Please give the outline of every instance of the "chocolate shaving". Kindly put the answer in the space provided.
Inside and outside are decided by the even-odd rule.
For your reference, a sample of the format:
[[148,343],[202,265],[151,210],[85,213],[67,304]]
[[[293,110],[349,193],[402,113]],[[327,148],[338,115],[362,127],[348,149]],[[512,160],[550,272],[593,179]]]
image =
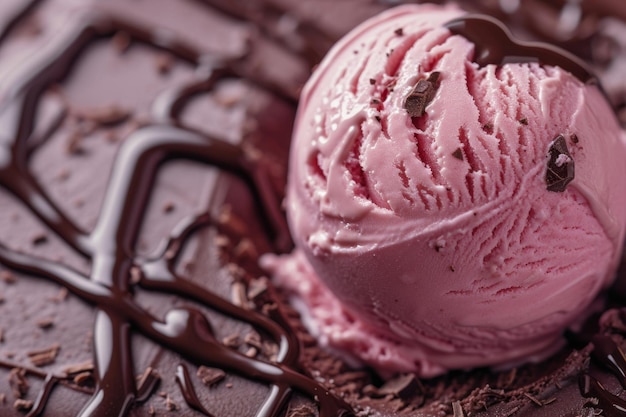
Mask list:
[[397,398],[406,399],[413,397],[421,391],[421,385],[414,374],[404,374],[396,377],[386,382],[382,387],[378,389],[378,393],[382,395],[388,395],[390,394]]
[[434,71],[429,75],[427,79],[420,79],[406,98],[403,106],[411,117],[419,117],[423,115],[427,106],[433,99],[437,89],[440,72]]
[[548,191],[557,192],[561,192],[565,191],[566,187],[575,177],[574,161],[567,147],[565,139],[562,135],[558,135],[553,141],[550,146],[548,158],[549,157],[545,179]]
[[13,368],[10,372],[8,377],[9,381],[9,385],[11,388],[13,395],[16,399],[20,399],[24,397],[28,392],[30,386],[26,378],[26,370],[19,368]]
[[575,134],[571,134],[570,137],[570,141],[571,139],[572,143],[577,144],[579,141],[579,139],[577,135]]
[[90,372],[82,372],[75,375],[72,380],[75,384],[81,386],[85,386],[92,385],[93,381],[93,374]]
[[79,364],[71,365],[64,368],[63,372],[68,375],[72,375],[87,372],[93,372],[94,368],[94,365],[92,361],[86,361],[86,362]]
[[526,126],[527,124],[528,126],[528,119],[524,117],[519,120],[519,123]]
[[80,119],[84,119],[102,126],[110,126],[119,124],[125,122],[131,115],[131,111],[122,108],[116,105],[110,105],[97,108],[82,110],[75,115]]
[[311,417],[317,414],[314,409],[307,405],[302,405],[294,406],[290,405],[288,410],[286,414],[287,417]]
[[33,407],[34,403],[32,400],[16,399],[13,405],[14,409],[18,411],[25,412],[30,411]]
[[207,367],[205,366],[200,366],[196,373],[197,377],[208,387],[211,387],[224,379],[226,375],[224,371],[220,369]]
[[170,411],[174,411],[179,409],[179,407],[177,403],[173,400],[171,398],[168,394],[165,399],[165,406],[166,410]]
[[40,367],[45,366],[51,364],[55,361],[57,356],[60,349],[60,345],[55,344],[47,348],[28,352],[27,355],[29,359],[34,366]]
[[399,28],[394,31],[394,33],[398,36],[403,36],[404,32],[403,33],[403,28]]
[[453,415],[453,417],[465,417],[465,415],[462,407],[460,402],[458,401],[456,401],[452,403]]

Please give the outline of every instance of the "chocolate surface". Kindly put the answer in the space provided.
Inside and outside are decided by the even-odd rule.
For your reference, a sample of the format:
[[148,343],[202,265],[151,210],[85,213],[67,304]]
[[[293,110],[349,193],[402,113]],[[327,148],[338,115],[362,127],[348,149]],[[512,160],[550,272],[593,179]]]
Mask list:
[[[0,208],[0,414],[4,416],[213,415],[220,417],[259,415],[414,415],[519,415],[574,416],[591,411],[586,397],[602,397],[596,405],[612,416],[624,371],[619,352],[625,327],[620,310],[609,310],[600,322],[591,320],[595,338],[585,336],[547,363],[502,371],[457,372],[427,382],[403,374],[385,383],[366,370],[355,370],[331,354],[320,349],[256,264],[260,253],[289,250],[290,242],[280,208],[288,148],[298,92],[310,69],[339,36],[367,17],[389,6],[392,2],[326,1],[313,3],[287,0],[258,1],[184,0],[100,1],[42,0],[10,1],[0,5]],[[603,78],[623,56],[613,48],[609,62],[589,60]],[[471,10],[490,12],[513,22],[490,2],[467,2]],[[623,104],[623,85],[604,83],[618,111]],[[608,1],[589,11],[584,1],[585,12],[607,14]],[[561,5],[541,3],[557,11]]]

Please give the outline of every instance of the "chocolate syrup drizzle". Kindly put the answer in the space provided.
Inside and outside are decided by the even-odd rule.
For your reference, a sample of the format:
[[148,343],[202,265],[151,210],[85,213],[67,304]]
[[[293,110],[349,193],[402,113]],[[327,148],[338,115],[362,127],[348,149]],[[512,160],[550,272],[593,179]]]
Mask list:
[[[59,284],[97,309],[93,331],[95,391],[80,413],[81,417],[122,416],[154,390],[137,386],[134,379],[130,338],[131,332],[138,332],[196,364],[217,367],[266,383],[271,387],[269,394],[257,412],[258,417],[275,416],[282,411],[294,389],[318,401],[320,416],[345,416],[353,414],[350,407],[307,376],[298,372],[298,340],[282,325],[286,321],[241,308],[175,273],[176,261],[186,240],[195,229],[219,223],[208,214],[187,218],[161,247],[158,256],[144,260],[133,253],[137,236],[157,172],[162,163],[171,159],[190,159],[213,165],[237,174],[248,182],[273,233],[275,245],[279,250],[288,247],[289,237],[285,222],[262,161],[249,158],[243,148],[179,126],[176,117],[181,102],[195,92],[210,90],[215,82],[226,77],[237,77],[236,62],[220,63],[202,56],[190,46],[179,41],[161,36],[137,24],[102,14],[84,16],[82,26],[69,30],[61,40],[50,44],[24,73],[0,112],[0,119],[7,134],[0,137],[0,185],[13,194],[58,236],[78,253],[91,261],[92,268],[88,276],[61,264],[14,251],[0,244],[0,263],[13,270]],[[134,39],[168,51],[181,58],[203,66],[207,76],[194,85],[165,93],[155,102],[153,123],[137,130],[124,140],[116,156],[97,223],[92,232],[84,232],[53,203],[28,170],[28,159],[32,150],[29,144],[34,128],[35,112],[38,100],[48,86],[63,79],[77,55],[95,38],[110,36],[122,29]],[[156,317],[134,301],[130,276],[139,275],[138,286],[145,290],[175,294],[252,325],[277,342],[279,349],[275,363],[250,358],[225,346],[215,338],[210,323],[200,310],[189,307],[173,308],[162,318]],[[44,386],[29,417],[40,415],[60,377],[47,374]],[[179,380],[188,403],[200,412],[210,415],[192,391],[185,368],[179,370]],[[263,80],[251,80],[264,87]]]
[[480,66],[491,65],[503,65],[509,63],[537,62],[543,65],[558,66],[569,72],[585,83],[598,83],[597,79],[593,73],[583,61],[563,49],[541,42],[525,42],[514,39],[510,31],[500,21],[487,15],[475,14],[470,14],[448,22],[445,26],[454,34],[460,35],[471,41],[475,46],[473,60]]

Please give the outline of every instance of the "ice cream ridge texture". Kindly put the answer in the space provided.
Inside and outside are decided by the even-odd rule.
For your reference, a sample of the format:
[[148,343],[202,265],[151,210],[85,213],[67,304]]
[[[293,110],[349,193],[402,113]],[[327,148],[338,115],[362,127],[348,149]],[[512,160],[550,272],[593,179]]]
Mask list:
[[293,138],[286,207],[296,249],[290,256],[266,260],[282,285],[291,290],[309,326],[323,344],[348,354],[385,373],[409,370],[427,378],[450,370],[486,366],[505,366],[544,358],[562,346],[562,333],[588,313],[597,295],[613,281],[626,226],[626,195],[622,187],[626,174],[624,137],[612,110],[592,75],[574,58],[549,47],[518,42],[496,22],[469,16],[457,8],[409,5],[395,8],[361,24],[332,48],[303,90]]

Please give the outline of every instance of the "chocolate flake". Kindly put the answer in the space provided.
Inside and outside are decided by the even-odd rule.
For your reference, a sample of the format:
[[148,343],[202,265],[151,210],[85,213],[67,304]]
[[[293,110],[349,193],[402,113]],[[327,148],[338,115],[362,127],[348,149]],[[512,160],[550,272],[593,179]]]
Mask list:
[[420,79],[406,98],[403,106],[411,117],[419,117],[423,115],[427,106],[432,100],[438,87],[438,83],[440,72],[434,70],[428,77],[427,79]]
[[463,152],[462,148],[458,147],[452,154],[452,156],[462,161],[464,160]]
[[18,411],[25,412],[30,411],[33,407],[34,403],[32,400],[16,399],[13,405],[14,409]]
[[394,33],[398,36],[402,36],[404,35],[403,28],[399,28],[394,31]]
[[163,212],[167,214],[172,213],[175,209],[175,203],[171,201],[169,201],[165,203],[163,207]]
[[4,336],[4,329],[0,328],[0,343],[3,343],[5,341]]
[[208,387],[211,387],[224,379],[226,375],[224,371],[220,369],[207,367],[205,366],[200,366],[196,373],[197,377]]
[[575,144],[579,143],[579,139],[577,135],[575,134],[571,134],[570,136],[570,140]]
[[369,82],[371,85],[375,85],[376,83],[376,79],[372,78],[371,79],[370,77]]
[[484,131],[487,133],[493,133],[494,125],[491,123],[485,123],[482,128],[483,128],[483,132]]
[[248,299],[255,300],[259,298],[263,295],[266,294],[269,288],[267,278],[261,278],[255,279],[250,281],[248,285],[247,294]]
[[526,117],[519,119],[519,123],[526,126],[528,125],[528,119]]
[[566,187],[575,177],[574,161],[568,149],[563,135],[558,135],[551,143],[549,151],[547,169],[545,178],[548,191],[559,192],[565,191]]

